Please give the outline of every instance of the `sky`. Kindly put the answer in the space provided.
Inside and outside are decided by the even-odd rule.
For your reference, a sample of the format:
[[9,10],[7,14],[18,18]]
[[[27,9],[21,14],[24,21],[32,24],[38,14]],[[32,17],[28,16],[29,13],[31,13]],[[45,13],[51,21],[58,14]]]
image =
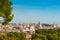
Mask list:
[[14,15],[14,20],[13,18],[12,22],[21,23],[35,23],[40,21],[42,23],[55,23],[60,24],[60,0],[11,0],[13,4],[12,7],[13,5],[13,11],[12,12]]

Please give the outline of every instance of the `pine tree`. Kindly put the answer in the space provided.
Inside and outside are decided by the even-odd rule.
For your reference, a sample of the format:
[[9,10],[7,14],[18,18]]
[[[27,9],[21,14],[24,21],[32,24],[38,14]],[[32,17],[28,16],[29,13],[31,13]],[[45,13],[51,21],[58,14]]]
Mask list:
[[12,13],[12,2],[9,0],[0,0],[0,17],[4,18],[3,19],[3,23],[1,24],[7,25],[5,24],[9,24],[10,20],[11,22],[14,16]]

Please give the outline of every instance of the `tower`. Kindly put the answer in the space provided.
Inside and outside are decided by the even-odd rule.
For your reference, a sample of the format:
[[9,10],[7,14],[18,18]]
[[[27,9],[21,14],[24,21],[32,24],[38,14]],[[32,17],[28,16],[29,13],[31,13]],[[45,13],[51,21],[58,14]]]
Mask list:
[[42,29],[42,26],[39,20],[38,25],[39,30],[41,27]]

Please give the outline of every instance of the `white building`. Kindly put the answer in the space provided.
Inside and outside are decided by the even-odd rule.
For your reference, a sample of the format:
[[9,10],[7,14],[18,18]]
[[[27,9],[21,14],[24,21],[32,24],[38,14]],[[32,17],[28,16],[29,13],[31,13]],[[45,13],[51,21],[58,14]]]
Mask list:
[[30,30],[31,32],[35,32],[35,26],[33,24],[30,28]]

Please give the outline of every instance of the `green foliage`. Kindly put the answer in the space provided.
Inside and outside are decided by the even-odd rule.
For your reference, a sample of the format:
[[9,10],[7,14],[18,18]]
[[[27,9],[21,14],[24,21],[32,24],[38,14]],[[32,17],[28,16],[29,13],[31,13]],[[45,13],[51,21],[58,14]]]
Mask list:
[[25,33],[21,32],[10,32],[6,34],[0,34],[0,40],[27,40],[26,35]]
[[13,16],[12,12],[12,2],[11,4],[10,0],[0,0],[0,18],[1,16],[4,20],[3,24],[5,25],[10,23],[9,22],[13,19],[14,14]]
[[40,29],[36,30],[35,34],[32,34],[32,40],[37,40],[35,39],[42,40],[60,40],[60,28],[56,28],[54,29]]
[[26,34],[22,32],[21,34],[20,32],[20,40],[28,40],[26,38]]

